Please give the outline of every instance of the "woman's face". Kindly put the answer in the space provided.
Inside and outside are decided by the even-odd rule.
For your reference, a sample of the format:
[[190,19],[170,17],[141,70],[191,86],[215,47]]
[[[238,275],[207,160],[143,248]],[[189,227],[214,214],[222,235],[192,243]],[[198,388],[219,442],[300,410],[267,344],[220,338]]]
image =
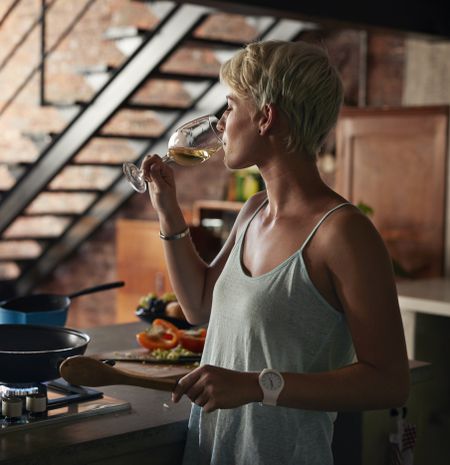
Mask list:
[[231,91],[227,96],[227,108],[223,114],[218,124],[218,129],[223,132],[222,139],[224,143],[224,151],[225,155],[224,162],[227,167],[231,169],[240,169],[254,165],[256,161],[255,156],[258,151],[257,145],[260,138],[258,133],[257,112],[250,100],[238,96]]

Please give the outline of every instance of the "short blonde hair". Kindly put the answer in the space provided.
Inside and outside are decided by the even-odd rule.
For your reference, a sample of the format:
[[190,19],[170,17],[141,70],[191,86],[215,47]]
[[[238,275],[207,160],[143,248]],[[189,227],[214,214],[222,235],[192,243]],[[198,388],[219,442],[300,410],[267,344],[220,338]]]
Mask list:
[[266,104],[272,103],[285,114],[289,122],[290,132],[286,140],[286,147],[288,151],[300,150],[315,158],[330,131],[336,123],[343,100],[343,86],[337,70],[330,62],[327,52],[320,47],[304,42],[264,41],[249,44],[221,66],[220,79],[242,98],[250,98],[258,109],[263,109]]

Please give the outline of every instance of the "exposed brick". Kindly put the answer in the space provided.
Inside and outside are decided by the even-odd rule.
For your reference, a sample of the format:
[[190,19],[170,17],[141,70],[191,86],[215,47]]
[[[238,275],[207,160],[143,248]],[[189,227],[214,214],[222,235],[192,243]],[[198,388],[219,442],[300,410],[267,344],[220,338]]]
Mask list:
[[213,39],[241,43],[246,43],[255,40],[258,36],[259,32],[245,17],[237,15],[233,15],[222,13],[218,13],[210,16],[195,30],[194,34],[196,37]]
[[170,80],[166,80],[148,79],[131,98],[131,102],[135,103],[146,104],[176,106],[189,106],[192,100],[188,92],[184,88],[182,84],[178,81]]
[[[80,68],[101,64],[119,66],[125,58],[112,41],[104,40],[103,33],[108,27],[129,26],[151,29],[159,22],[147,3],[125,0],[97,0],[87,9],[86,13],[70,34],[50,55],[46,64],[46,98],[51,101],[71,103],[75,100],[89,100],[95,92],[78,72]],[[35,291],[67,294],[93,285],[115,280],[115,219],[123,217],[141,219],[155,219],[155,214],[147,195],[135,194],[113,218],[104,225],[68,260],[60,265]],[[39,73],[35,74],[14,102],[0,117],[0,160],[9,163],[35,160],[39,153],[36,147],[23,133],[60,132],[66,124],[66,116],[54,107],[39,107]],[[369,43],[369,78],[368,97],[371,104],[391,104],[401,97],[402,76],[400,71],[403,51],[400,39],[371,35]],[[189,210],[195,200],[224,198],[230,174],[223,165],[223,161],[219,155],[201,166],[189,168],[174,167],[179,199],[183,208]],[[324,44],[341,72],[345,85],[346,104],[356,105],[358,96],[359,50],[359,32],[351,30],[321,30],[302,33],[302,38]],[[13,58],[0,72],[0,110],[30,71],[39,64],[39,29],[21,44]],[[115,290],[74,299],[69,314],[68,325],[83,327],[113,323],[115,310]],[[253,41],[258,35],[256,26],[242,17],[220,13],[213,15],[195,31],[196,36],[239,42]],[[191,46],[181,48],[162,66],[166,71],[216,76],[220,65],[218,56],[204,48]],[[0,29],[0,63],[40,12],[40,0],[24,0]],[[134,103],[189,105],[192,99],[180,83],[154,80],[146,83],[132,98]],[[90,161],[119,163],[137,153],[126,141],[96,139],[88,144],[75,160],[81,163]],[[47,50],[51,49],[77,13],[88,5],[88,0],[57,0],[47,13]],[[105,128],[108,132],[132,133],[149,136],[158,134],[163,128],[157,117],[150,112],[143,112],[138,116],[122,109]],[[52,187],[75,188],[75,182],[101,180],[108,184],[117,175],[117,171],[101,171],[101,167],[67,167],[52,183]],[[0,188],[14,184],[15,171],[0,163]],[[34,204],[34,209],[60,208],[45,196]],[[24,233],[32,231],[30,224],[22,220],[14,227]],[[14,273],[18,270],[3,263],[3,273]],[[329,153],[334,151],[334,138],[330,137],[326,149]],[[10,1],[2,0],[0,4],[0,16]],[[46,225],[55,225],[48,216]],[[381,76],[387,72],[389,84]]]
[[403,76],[405,53],[404,39],[402,36],[391,34],[370,33],[368,37],[368,106],[400,106],[402,102],[403,80]]

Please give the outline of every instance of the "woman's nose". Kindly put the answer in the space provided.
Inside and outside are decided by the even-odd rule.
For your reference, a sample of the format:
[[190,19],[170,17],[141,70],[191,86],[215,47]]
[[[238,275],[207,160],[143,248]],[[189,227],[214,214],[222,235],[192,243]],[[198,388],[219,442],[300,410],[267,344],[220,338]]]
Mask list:
[[222,115],[219,120],[216,126],[217,130],[221,133],[223,133],[225,129],[225,114],[222,114]]

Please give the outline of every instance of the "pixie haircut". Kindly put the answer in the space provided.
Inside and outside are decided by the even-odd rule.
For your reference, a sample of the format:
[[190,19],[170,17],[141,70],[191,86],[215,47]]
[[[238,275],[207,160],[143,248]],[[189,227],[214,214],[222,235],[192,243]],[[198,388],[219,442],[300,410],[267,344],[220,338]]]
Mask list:
[[338,72],[330,62],[327,52],[320,47],[304,42],[264,41],[249,44],[221,66],[220,79],[232,89],[239,97],[250,99],[259,110],[263,109],[266,104],[273,104],[286,115],[289,125],[289,134],[286,139],[286,148],[289,152],[300,150],[315,159],[328,134],[336,123],[343,100],[343,87]]

